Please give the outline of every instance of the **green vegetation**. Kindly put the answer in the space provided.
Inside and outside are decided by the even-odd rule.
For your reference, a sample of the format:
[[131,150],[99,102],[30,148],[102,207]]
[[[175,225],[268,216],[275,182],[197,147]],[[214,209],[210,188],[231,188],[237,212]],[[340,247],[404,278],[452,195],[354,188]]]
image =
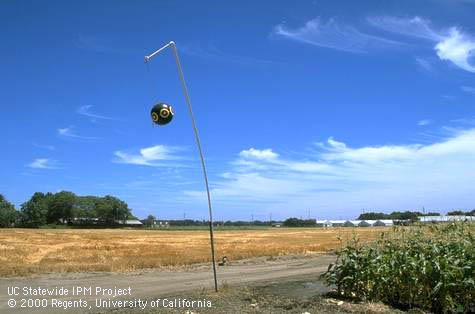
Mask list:
[[13,205],[6,201],[4,197],[0,195],[0,227],[9,227],[16,226],[37,228],[48,225],[50,226],[58,224],[93,225],[103,225],[108,226],[114,224],[116,220],[123,220],[133,218],[131,211],[126,203],[115,197],[111,196],[100,197],[92,196],[78,196],[71,192],[62,191],[57,193],[46,193],[37,192],[26,202],[21,205],[20,211],[16,211]]
[[[268,230],[272,228],[268,225],[261,226],[251,225],[224,225],[215,223],[213,228],[216,230],[228,231],[237,230]],[[209,223],[205,223],[207,224],[199,226],[197,225],[190,226],[174,225],[164,229],[157,229],[155,230],[176,231],[205,231],[209,230]]]
[[3,195],[0,194],[0,227],[8,227],[13,226],[18,217],[18,212],[15,210],[14,205],[9,202],[5,199]]
[[424,226],[417,226],[408,228],[394,227],[394,232],[381,234],[380,239],[372,244],[360,246],[357,239],[339,252],[337,263],[330,265],[328,270],[323,276],[327,283],[336,286],[339,294],[344,297],[365,300],[380,301],[403,308],[420,308],[438,313],[443,312],[473,312],[475,308],[475,224],[467,222]]
[[[400,212],[396,211],[389,214],[382,213],[378,212],[370,212],[361,214],[358,218],[360,220],[372,220],[385,219],[402,220],[417,221],[417,217],[419,216],[423,216],[423,214],[419,212],[415,212],[411,211]],[[441,215],[438,213],[429,213],[432,215]]]
[[463,215],[470,216],[475,216],[475,209],[471,211],[465,211],[467,212],[460,210],[456,210],[448,212],[447,215],[452,216],[465,216]]
[[148,215],[144,222],[144,225],[148,227],[151,227],[154,223],[156,219],[156,217],[152,215]]
[[283,224],[286,227],[315,227],[316,225],[316,221],[312,219],[302,220],[304,219],[293,218],[289,218],[285,220]]
[[[232,229],[248,229],[248,228],[252,229],[256,227],[269,227],[276,221],[265,221],[255,220],[253,221],[214,221],[213,225],[216,227],[228,227]],[[169,220],[170,227],[177,227],[185,229],[183,230],[192,229],[207,229],[209,226],[209,221],[205,220],[199,220],[186,219],[182,220]]]

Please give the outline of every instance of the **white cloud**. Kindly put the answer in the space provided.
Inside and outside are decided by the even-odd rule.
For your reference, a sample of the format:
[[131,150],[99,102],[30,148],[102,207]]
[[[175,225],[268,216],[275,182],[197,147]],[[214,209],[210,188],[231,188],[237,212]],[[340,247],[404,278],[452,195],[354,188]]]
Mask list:
[[441,60],[446,60],[450,61],[459,67],[467,71],[475,73],[475,66],[469,63],[469,58],[475,54],[475,40],[462,33],[457,28],[453,27],[450,31],[450,35],[439,42],[437,44],[435,47],[437,54]]
[[259,149],[249,148],[251,149],[240,151],[240,156],[244,158],[252,158],[264,160],[274,159],[278,157],[278,154],[274,153],[271,149],[257,150]]
[[[417,209],[423,206],[433,209],[468,208],[473,205],[473,187],[475,183],[475,128],[465,130],[453,130],[444,138],[430,144],[408,144],[353,147],[329,137],[326,143],[315,146],[319,149],[311,154],[307,154],[305,159],[288,157],[284,158],[271,150],[275,155],[271,158],[258,159],[240,154],[238,160],[216,181],[212,180],[212,195],[217,207],[239,209],[258,208],[262,211],[272,211],[278,216],[286,217],[300,213],[308,208],[315,209],[315,213],[321,216],[350,218],[356,216],[362,208],[373,208],[379,210],[402,210]],[[205,201],[203,192],[189,191],[185,194],[197,200]]]
[[331,148],[331,150],[335,151],[335,150],[339,151],[346,150],[347,147],[346,144],[335,140],[334,139],[333,137],[330,137],[327,141]]
[[380,28],[386,31],[408,36],[435,41],[441,41],[444,37],[440,34],[432,29],[431,21],[421,18],[417,16],[412,18],[402,18],[386,16],[381,16],[379,17],[372,17],[368,18],[368,21],[372,26]]
[[35,169],[57,169],[56,164],[57,164],[56,161],[46,158],[39,158],[35,159],[29,164],[26,166]]
[[57,132],[59,136],[67,138],[72,138],[86,140],[96,140],[100,138],[96,137],[83,136],[76,133],[73,126],[69,126],[71,127],[59,128],[58,127]]
[[[275,153],[272,149],[265,149],[261,150],[253,148],[244,150],[239,153],[240,158],[233,163],[234,164],[250,171],[259,170],[266,170],[277,169],[284,166],[296,172],[328,172],[328,165],[313,161],[295,161],[279,158],[279,154]],[[338,146],[332,138],[328,140]]]
[[419,145],[416,144],[412,145],[398,146],[394,145],[374,146],[369,146],[355,149],[344,146],[344,148],[337,150],[333,150],[333,145],[329,142],[330,146],[329,151],[322,155],[326,161],[337,161],[359,163],[370,163],[394,160],[401,160],[407,158],[412,155],[413,151],[418,149]]
[[402,43],[363,32],[352,26],[338,23],[335,19],[331,19],[324,24],[319,18],[315,18],[306,22],[304,26],[294,29],[288,27],[282,24],[277,25],[274,29],[274,34],[298,41],[317,46],[355,53],[365,53],[373,49],[382,49],[391,46],[398,46]]
[[[429,20],[417,16],[412,18],[404,18],[385,16],[371,17],[366,20],[372,26],[393,34],[425,40],[434,44],[433,48],[440,60],[449,61],[461,69],[475,73],[475,66],[471,61],[475,55],[475,39],[457,27],[451,27],[443,29],[436,29]],[[293,29],[281,24],[277,25],[274,29],[274,34],[309,44],[348,52],[363,53],[379,49],[407,45],[402,42],[361,31],[354,26],[337,23],[335,19],[331,19],[324,24],[318,17],[307,22],[302,27]],[[428,71],[432,70],[431,64],[426,60],[419,57],[415,59],[419,66]]]
[[114,154],[116,158],[112,161],[119,163],[138,165],[147,166],[162,166],[166,164],[160,163],[164,161],[177,160],[181,158],[174,154],[179,148],[160,145],[156,145],[154,146],[148,147],[140,149],[138,153],[129,153],[121,151],[115,151]]
[[437,30],[433,27],[430,21],[419,17],[409,18],[385,17],[374,17],[368,19],[371,24],[386,31],[410,37],[426,39],[431,42],[436,42],[433,48],[440,59],[452,62],[456,66],[467,71],[475,73],[475,66],[469,62],[470,58],[474,56],[475,50],[475,39],[471,36],[463,32],[458,27],[453,27]]
[[116,120],[115,118],[103,115],[101,115],[94,113],[90,110],[92,107],[92,105],[85,105],[78,108],[77,113],[84,116],[94,119],[112,120]]
[[425,119],[418,121],[417,125],[418,124],[420,126],[424,126],[428,125],[432,123],[432,120],[426,119]]

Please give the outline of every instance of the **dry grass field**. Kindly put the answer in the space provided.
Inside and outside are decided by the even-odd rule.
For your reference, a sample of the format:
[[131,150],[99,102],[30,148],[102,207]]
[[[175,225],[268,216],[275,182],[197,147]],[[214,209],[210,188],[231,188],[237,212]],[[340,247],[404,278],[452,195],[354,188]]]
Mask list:
[[[189,265],[195,263],[210,262],[209,239],[206,231],[105,230],[39,229],[0,229],[0,276],[21,276],[40,273],[56,272],[131,271],[139,269]],[[363,241],[373,240],[384,230],[389,231],[389,228],[350,228],[318,229],[314,228],[278,229],[274,228],[259,230],[222,230],[215,233],[217,259],[226,256],[231,260],[264,256],[275,256],[291,254],[309,254],[331,251],[340,247],[341,243],[338,238],[342,239],[343,243],[356,235]]]

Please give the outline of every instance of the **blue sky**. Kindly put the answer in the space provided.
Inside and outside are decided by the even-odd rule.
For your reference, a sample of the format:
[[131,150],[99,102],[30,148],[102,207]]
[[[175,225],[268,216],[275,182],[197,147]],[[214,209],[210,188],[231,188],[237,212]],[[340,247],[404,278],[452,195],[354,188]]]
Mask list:
[[[150,213],[162,218],[207,218],[206,199],[191,126],[171,52],[166,52],[145,66],[142,58],[172,39],[178,44],[208,164],[216,219],[268,219],[270,212],[275,219],[291,216],[325,218],[354,218],[362,209],[384,211],[415,209],[440,210],[474,208],[475,164],[475,1],[422,1],[240,1],[140,1],[2,1],[0,5],[0,24],[2,43],[0,51],[0,138],[3,144],[2,152],[0,192],[18,206],[35,192],[69,190],[81,195],[115,195],[127,201],[137,216],[142,217]],[[159,100],[173,104],[176,116],[167,127],[153,127],[149,115],[150,107]]]

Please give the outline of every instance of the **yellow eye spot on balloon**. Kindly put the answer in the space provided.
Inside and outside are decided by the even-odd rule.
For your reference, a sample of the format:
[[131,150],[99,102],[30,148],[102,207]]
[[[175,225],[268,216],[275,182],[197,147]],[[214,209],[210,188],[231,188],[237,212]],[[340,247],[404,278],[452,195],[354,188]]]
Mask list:
[[160,110],[160,115],[162,118],[166,118],[170,115],[170,111],[166,108],[164,108]]
[[157,113],[156,112],[152,112],[152,120],[155,122],[159,121],[159,117]]

